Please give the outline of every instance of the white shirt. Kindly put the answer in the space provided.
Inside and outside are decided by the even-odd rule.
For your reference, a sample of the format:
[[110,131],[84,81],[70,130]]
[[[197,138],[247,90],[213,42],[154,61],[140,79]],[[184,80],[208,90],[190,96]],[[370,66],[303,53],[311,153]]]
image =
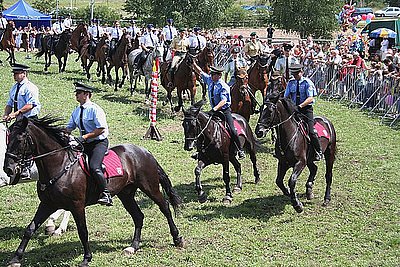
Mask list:
[[177,35],[178,34],[176,28],[174,26],[170,25],[166,25],[162,30],[162,34],[164,35],[165,39],[165,40],[172,41],[173,37]]
[[192,48],[198,48],[198,46],[200,50],[203,50],[206,46],[206,41],[205,37],[199,34],[200,35],[196,35],[194,34],[190,36],[189,37],[189,47]]
[[1,18],[0,19],[0,29],[6,29],[7,24],[8,24],[7,20],[3,17]]
[[138,33],[140,33],[140,29],[138,27],[134,26],[129,26],[131,27],[127,28],[127,32],[131,35],[132,38],[135,38]]
[[72,25],[72,19],[68,18],[65,18],[63,22],[65,30],[66,29],[70,29]]
[[389,40],[388,39],[384,39],[381,43],[381,49],[379,49],[383,52],[386,52],[388,48],[389,42]]
[[88,32],[92,37],[92,38],[96,40],[98,36],[100,38],[104,33],[104,29],[99,25],[93,25],[89,27]]
[[56,22],[52,25],[52,29],[55,34],[61,34],[63,32],[64,28],[63,24],[61,22],[61,25],[58,21]]
[[120,40],[123,34],[123,32],[121,28],[117,28],[113,27],[111,31],[111,39],[116,39]]
[[140,38],[139,44],[144,46],[145,47],[155,47],[158,43],[158,38],[155,34],[147,32]]
[[[279,58],[278,58],[275,64],[275,69],[281,73],[281,74],[285,75],[286,73],[286,58],[287,57],[283,56]],[[298,60],[293,56],[291,55],[289,55],[288,60],[289,67],[293,64],[299,64]]]

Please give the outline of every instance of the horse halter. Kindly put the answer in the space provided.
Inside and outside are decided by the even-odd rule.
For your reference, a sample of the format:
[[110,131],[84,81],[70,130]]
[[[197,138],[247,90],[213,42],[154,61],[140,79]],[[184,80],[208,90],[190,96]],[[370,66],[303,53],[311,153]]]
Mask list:
[[[33,142],[32,138],[28,133],[24,133],[25,137],[23,140],[22,149],[22,153],[18,154],[12,153],[10,152],[8,147],[7,147],[5,155],[12,159],[13,159],[16,164],[15,170],[16,169],[22,171],[23,167],[27,165],[28,162],[31,166],[33,163],[33,158],[32,153],[33,155],[33,150],[30,151],[30,153],[27,153],[29,147],[31,149]],[[8,144],[8,139],[7,142]]]
[[267,125],[264,123],[258,123],[256,124],[264,127],[267,128],[267,131],[278,127],[290,120],[294,117],[295,113],[294,111],[287,119],[286,119],[276,124],[273,124],[275,120],[276,120],[279,113],[278,109],[277,108],[277,104],[271,102],[267,102],[263,104],[265,105],[267,104],[273,108],[276,112],[273,113],[273,116],[269,124]]

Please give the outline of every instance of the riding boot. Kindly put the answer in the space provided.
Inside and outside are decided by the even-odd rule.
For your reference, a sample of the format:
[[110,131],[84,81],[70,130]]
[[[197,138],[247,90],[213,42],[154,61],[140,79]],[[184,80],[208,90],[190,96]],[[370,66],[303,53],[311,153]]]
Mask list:
[[106,179],[105,178],[102,170],[101,169],[97,169],[93,172],[93,176],[97,183],[101,192],[102,192],[100,195],[97,203],[103,205],[112,206],[112,200],[111,195],[108,190],[107,187]]
[[259,110],[257,110],[256,105],[257,104],[255,100],[256,99],[252,99],[251,103],[251,107],[253,114],[258,114],[259,112]]
[[168,83],[168,87],[173,88],[174,86],[174,76],[175,68],[170,68],[169,70],[170,82]]
[[323,159],[323,153],[321,147],[320,141],[316,133],[315,132],[311,134],[310,133],[310,138],[311,144],[315,150],[315,161],[321,161],[319,160]]

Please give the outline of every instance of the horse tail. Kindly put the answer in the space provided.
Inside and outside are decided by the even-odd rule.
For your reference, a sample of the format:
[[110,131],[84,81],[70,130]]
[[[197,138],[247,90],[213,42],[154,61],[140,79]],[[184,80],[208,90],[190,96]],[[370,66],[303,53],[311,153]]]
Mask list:
[[36,58],[38,58],[42,56],[46,51],[46,48],[44,42],[46,42],[46,39],[43,37],[41,41],[42,41],[41,44],[41,50],[37,53],[35,55]]
[[167,195],[172,206],[176,214],[180,205],[181,203],[182,205],[182,200],[175,189],[172,186],[172,184],[168,176],[161,166],[160,166],[158,162],[157,163],[157,168],[160,179],[160,182],[163,189]]

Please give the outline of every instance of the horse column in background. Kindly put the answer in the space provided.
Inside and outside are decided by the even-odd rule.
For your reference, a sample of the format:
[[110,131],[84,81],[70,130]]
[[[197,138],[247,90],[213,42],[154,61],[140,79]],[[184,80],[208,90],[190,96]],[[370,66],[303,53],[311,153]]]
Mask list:
[[[131,37],[129,33],[124,33],[118,43],[113,53],[110,57],[109,64],[107,68],[107,72],[108,82],[112,82],[111,74],[111,70],[114,66],[116,76],[115,83],[114,91],[118,91],[117,87],[122,88],[125,80],[128,74],[128,55],[131,51],[132,46],[131,41]],[[119,69],[122,68],[123,74],[121,83],[118,84],[119,80]]]
[[[20,177],[20,164],[26,160],[34,158],[39,170],[39,182],[37,191],[40,201],[39,206],[33,219],[26,229],[20,244],[8,266],[15,266],[19,265],[29,240],[48,216],[60,208],[70,210],[74,217],[77,226],[79,237],[82,243],[84,251],[84,256],[80,266],[89,266],[92,256],[87,233],[85,206],[96,204],[100,193],[99,189],[94,180],[87,176],[79,162],[81,156],[80,152],[73,150],[70,144],[69,138],[64,129],[54,125],[60,121],[49,117],[38,119],[28,119],[24,117],[12,125],[10,129],[10,142],[7,147],[4,170],[10,177],[12,181]],[[160,183],[174,209],[177,209],[182,200],[174,189],[168,176],[150,152],[143,148],[130,144],[113,146],[109,151],[121,165],[116,172],[115,176],[109,178],[108,188],[112,195],[117,195],[131,216],[135,226],[133,239],[130,246],[123,251],[128,254],[136,252],[139,248],[144,217],[134,197],[138,188],[151,198],[159,207],[161,211],[167,219],[169,227],[175,246],[182,247],[184,242],[174,222],[167,202],[160,190]]]
[[15,64],[15,55],[14,53],[16,45],[14,37],[13,32],[15,28],[15,25],[13,21],[9,21],[6,27],[5,31],[1,40],[1,49],[7,52],[8,56],[6,60],[9,60],[10,65]]
[[[46,225],[45,232],[49,235],[60,235],[66,231],[70,215],[70,211],[65,211],[61,209],[50,215],[49,219]],[[6,186],[10,185],[10,179],[7,175],[3,170],[4,161],[4,157],[6,152],[6,140],[7,128],[0,122],[0,187]],[[39,181],[39,176],[36,164],[33,164],[30,170],[30,179],[22,179],[18,181],[13,181],[13,184],[34,181]],[[64,215],[59,228],[56,228],[54,223],[63,212]]]

